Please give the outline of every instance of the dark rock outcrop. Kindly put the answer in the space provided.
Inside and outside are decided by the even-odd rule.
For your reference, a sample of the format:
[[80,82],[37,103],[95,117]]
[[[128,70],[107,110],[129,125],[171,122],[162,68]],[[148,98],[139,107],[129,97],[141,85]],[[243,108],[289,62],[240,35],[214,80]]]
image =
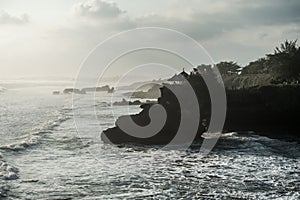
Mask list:
[[66,94],[72,94],[70,93],[79,94],[85,94],[87,93],[83,90],[78,89],[74,88],[67,88],[63,90],[63,93]]
[[91,87],[83,88],[82,91],[87,92],[105,92],[112,93],[116,90],[114,89],[116,88],[112,87],[110,89],[109,85],[104,85],[106,86],[96,87]]
[[[121,144],[126,144],[130,143],[132,144],[155,145],[160,145],[167,144],[174,138],[177,133],[181,118],[180,107],[179,103],[177,99],[171,91],[166,88],[162,88],[162,93],[167,94],[168,98],[162,98],[158,99],[158,104],[162,105],[166,111],[167,115],[166,121],[162,129],[158,133],[153,136],[148,138],[138,137],[134,137],[128,134],[123,131],[117,126],[113,128],[105,130],[101,135],[101,139],[106,143]],[[149,111],[152,106],[157,105],[150,103],[141,105],[142,110],[139,114],[135,115],[131,115],[132,120],[139,126],[147,126],[150,122]],[[198,133],[195,140],[200,140],[201,136],[205,129],[205,128],[199,121],[199,126]],[[140,132],[141,136],[144,134]],[[115,123],[118,124],[118,121]]]
[[60,91],[53,91],[53,93],[51,94],[55,95],[59,95],[60,93]]
[[224,131],[253,131],[276,138],[300,138],[298,122],[300,121],[300,85],[269,85],[271,86],[254,87],[254,88],[235,90],[227,90],[227,102],[228,100],[226,120],[224,127]]
[[[105,130],[101,135],[101,139],[106,143],[121,144],[126,144],[130,143],[134,144],[153,145],[159,145],[168,144],[176,135],[178,131],[180,124],[182,115],[180,106],[181,106],[176,96],[169,88],[175,87],[184,95],[186,89],[180,90],[180,88],[185,86],[177,85],[172,86],[168,85],[168,87],[164,87],[160,88],[161,96],[158,100],[157,104],[143,104],[141,107],[143,110],[138,114],[130,116],[135,123],[139,126],[147,126],[150,122],[149,112],[151,107],[158,104],[162,106],[165,109],[167,117],[166,121],[162,129],[158,133],[151,137],[143,137],[145,136],[143,132],[138,133],[141,137],[135,137],[123,131],[118,125],[118,119],[116,123],[116,127]],[[201,115],[198,124],[198,129],[193,141],[200,141],[202,133],[206,131],[206,125],[209,120],[207,119],[210,115],[210,100],[208,90],[202,78],[200,77],[195,80],[195,87],[201,88],[201,89],[198,95],[204,95],[198,99],[201,111]],[[184,112],[189,113],[194,112],[193,107],[185,107]],[[191,132],[187,131],[186,133],[187,137]]]
[[114,93],[115,89],[113,86],[112,88],[111,88],[106,92],[110,93]]
[[112,103],[114,104],[112,105],[116,105],[118,106],[121,105],[119,106],[128,105],[141,105],[142,103],[142,102],[138,100],[134,101],[127,101],[127,100],[123,98],[122,101]]

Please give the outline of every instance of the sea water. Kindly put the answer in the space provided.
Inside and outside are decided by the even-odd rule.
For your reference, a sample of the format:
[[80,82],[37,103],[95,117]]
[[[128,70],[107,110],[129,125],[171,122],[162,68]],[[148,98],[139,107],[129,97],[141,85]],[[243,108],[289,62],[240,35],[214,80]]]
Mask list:
[[[101,143],[99,131],[113,126],[117,117],[123,114],[131,114],[141,112],[140,106],[111,106],[111,94],[104,93],[80,95],[52,95],[53,90],[62,89],[63,85],[50,84],[38,85],[31,85],[23,88],[19,85],[9,88],[1,87],[0,100],[0,199],[151,199],[172,199],[176,198],[193,199],[214,199],[218,198],[251,199],[300,199],[300,144],[294,141],[285,141],[259,136],[254,133],[227,133],[222,136],[220,144],[204,158],[194,150],[180,151],[162,150],[158,147],[118,147]],[[122,100],[122,92],[115,94],[117,100]],[[80,104],[73,105],[73,99],[80,100]],[[74,117],[74,110],[78,111]]]

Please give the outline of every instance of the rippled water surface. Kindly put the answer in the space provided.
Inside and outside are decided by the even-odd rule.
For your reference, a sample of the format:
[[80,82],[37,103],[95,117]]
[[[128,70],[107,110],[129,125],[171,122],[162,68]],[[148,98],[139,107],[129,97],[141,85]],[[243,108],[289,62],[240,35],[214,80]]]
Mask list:
[[[138,113],[141,109],[137,106],[129,107],[116,106],[112,109],[109,105],[111,99],[108,94],[102,93],[96,96],[95,101],[91,101],[91,94],[74,96],[82,102],[75,107],[76,113],[76,125],[81,128],[80,133],[76,131],[73,114],[71,96],[65,95],[51,95],[53,88],[47,87],[28,88],[3,90],[0,94],[0,184],[0,198],[15,199],[138,199],[167,199],[171,198],[206,199],[226,198],[241,199],[300,199],[300,147],[298,142],[276,140],[251,134],[228,133],[223,135],[216,148],[208,156],[203,157],[195,150],[183,151],[164,151],[156,147],[149,148],[125,147],[121,148],[102,144],[99,131],[114,125],[115,117],[125,113]],[[116,94],[117,100],[121,100],[121,94]]]

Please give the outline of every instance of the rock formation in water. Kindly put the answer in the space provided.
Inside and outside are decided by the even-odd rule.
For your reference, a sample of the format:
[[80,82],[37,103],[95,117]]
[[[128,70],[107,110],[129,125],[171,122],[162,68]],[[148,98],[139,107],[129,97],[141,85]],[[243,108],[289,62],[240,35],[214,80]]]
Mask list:
[[117,101],[112,104],[118,106],[134,105],[141,105],[142,103],[142,102],[138,100],[132,101],[127,101],[127,100],[123,98],[122,101]]
[[85,94],[87,93],[83,90],[78,89],[74,88],[67,88],[63,90],[63,94],[72,94],[70,93],[79,94]]
[[99,87],[93,87],[83,88],[82,90],[86,92],[101,92],[106,91],[106,92],[110,90],[110,87],[107,85]]
[[[68,88],[64,89],[62,93],[65,94],[86,94],[88,92],[104,92],[113,93],[115,91],[114,87],[111,88],[107,85],[100,87],[89,87],[81,89],[82,90],[75,88]],[[60,94],[60,92],[58,91],[53,91],[53,94],[56,95]]]
[[59,95],[60,93],[60,91],[53,91],[53,93],[51,94],[55,95]]

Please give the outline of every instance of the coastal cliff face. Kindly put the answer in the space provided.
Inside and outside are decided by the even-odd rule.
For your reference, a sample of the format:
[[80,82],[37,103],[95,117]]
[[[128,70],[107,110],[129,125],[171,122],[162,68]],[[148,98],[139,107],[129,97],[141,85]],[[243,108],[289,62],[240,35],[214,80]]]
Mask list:
[[[277,138],[299,138],[298,125],[300,119],[299,115],[300,111],[300,85],[269,85],[255,87],[235,89],[226,88],[227,104],[227,110],[225,123],[223,132],[233,131],[253,131]],[[139,138],[131,136],[126,133],[119,128],[116,122],[116,127],[104,131],[101,136],[103,141],[107,143],[120,144],[128,143],[154,145],[163,144],[168,144],[174,137],[177,133],[181,118],[180,105],[176,97],[168,87],[161,87],[161,96],[158,100],[158,104],[163,106],[167,113],[167,119],[165,125],[158,134],[149,138],[143,138],[143,132]],[[209,93],[204,81],[200,75],[191,74],[187,79],[193,88],[198,99],[200,109],[201,113],[198,132],[193,142],[201,141],[201,134],[206,131],[210,121],[211,113],[211,105]],[[140,126],[145,126],[150,123],[149,112],[151,106],[156,104],[142,104],[143,110],[139,114],[131,116],[134,122]],[[182,87],[183,91],[184,86],[179,84],[171,87]],[[187,110],[187,112],[193,112],[193,110]]]
[[227,102],[228,100],[226,120],[224,127],[224,131],[253,131],[268,135],[268,136],[276,138],[300,138],[298,122],[299,124],[300,117],[299,115],[300,111],[300,85],[288,85],[282,86],[271,85],[269,86],[264,86],[255,88],[236,90],[227,90]]

